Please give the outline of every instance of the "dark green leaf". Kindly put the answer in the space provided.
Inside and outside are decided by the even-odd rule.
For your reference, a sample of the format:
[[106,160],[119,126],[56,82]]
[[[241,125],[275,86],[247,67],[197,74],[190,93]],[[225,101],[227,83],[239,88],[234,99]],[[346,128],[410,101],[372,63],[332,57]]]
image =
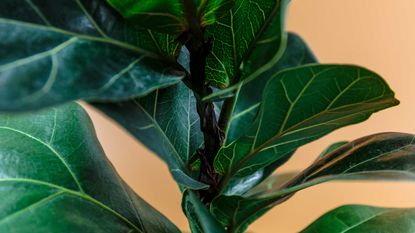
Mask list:
[[364,232],[371,233],[390,233],[394,232],[399,233],[410,233],[415,232],[415,209],[404,209],[382,208],[354,205],[340,207],[327,213],[321,217],[315,222],[300,233],[360,233]]
[[70,104],[61,107],[25,115],[0,115],[0,232],[12,232],[16,233],[39,232],[49,233],[64,232],[84,232],[88,233],[109,232],[134,232],[138,233],[147,232],[162,232],[166,233],[180,232],[177,228],[158,212],[140,198],[123,182],[107,159],[95,135],[91,121],[85,111],[78,104]]
[[182,83],[165,89],[158,90],[143,98],[125,102],[115,103],[98,103],[93,105],[101,110],[121,124],[132,134],[167,163],[171,171],[177,182],[190,188],[195,189],[205,188],[207,186],[193,179],[189,175],[189,162],[192,156],[203,143],[203,136],[200,131],[199,117],[196,111],[196,106],[195,99],[191,91]]
[[284,27],[285,9],[287,4],[287,0],[261,0],[255,1],[235,0],[235,4],[228,14],[211,26],[207,28],[207,37],[213,39],[213,47],[211,52],[207,59],[206,72],[206,78],[208,82],[217,87],[224,88],[238,81],[243,73],[243,78],[247,78],[252,75],[257,76],[270,68],[279,60],[285,47],[286,41],[286,36],[284,32]]
[[193,233],[226,233],[223,227],[214,217],[199,199],[195,194],[188,190],[184,192],[183,197],[182,207],[189,221],[190,227]]
[[[228,126],[225,132],[225,144],[229,144],[242,135],[249,127],[254,120],[259,110],[261,95],[267,82],[274,74],[279,72],[284,69],[317,62],[315,57],[306,44],[300,37],[293,33],[289,33],[287,47],[283,56],[274,67],[265,73],[253,80],[243,80],[236,92],[234,106],[231,111],[228,123]],[[224,193],[228,195],[238,195],[243,194],[251,188],[262,181],[271,174],[277,168],[287,161],[293,153],[289,153],[281,159],[276,161],[270,165],[257,171],[251,175],[241,178],[237,177],[231,180]],[[271,43],[269,46],[273,46]]]
[[394,94],[382,78],[373,72],[360,67],[344,65],[309,65],[280,72],[270,79],[265,88],[259,113],[254,123],[244,136],[223,147],[219,152],[215,160],[215,169],[221,174],[225,175],[222,186],[233,176],[243,177],[249,175],[266,166],[285,157],[303,145],[319,138],[341,127],[361,122],[369,118],[372,113],[398,104],[399,102],[394,98]]
[[136,31],[125,24],[117,13],[109,7],[105,1],[97,0],[2,0],[0,6],[0,110],[11,111],[34,109],[83,98],[105,100],[120,100],[144,95],[158,88],[168,86],[179,82],[183,76],[183,72],[176,70],[169,65],[174,63],[179,48],[173,37],[148,31]]
[[272,187],[266,186],[260,186],[249,196],[221,196],[215,199],[212,205],[212,211],[222,223],[228,226],[234,226],[234,229],[242,229],[272,207],[288,199],[296,192],[311,186],[324,182],[334,180],[357,179],[415,179],[415,135],[399,133],[383,133],[362,138],[351,142],[335,150],[318,160],[303,172],[287,183],[282,186]]

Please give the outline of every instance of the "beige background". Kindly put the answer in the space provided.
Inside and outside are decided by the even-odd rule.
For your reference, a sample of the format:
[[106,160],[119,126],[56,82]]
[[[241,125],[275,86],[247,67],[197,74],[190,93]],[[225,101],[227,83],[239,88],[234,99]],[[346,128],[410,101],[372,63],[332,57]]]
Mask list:
[[[347,139],[352,139],[368,134],[385,131],[401,131],[415,133],[415,111],[414,107],[415,93],[415,26],[415,0],[292,0],[288,22],[288,28],[302,35],[323,63],[348,63],[359,64],[378,72],[388,81],[402,102],[400,106],[377,114],[365,123],[337,131],[317,142],[302,148],[297,154],[282,170],[286,171],[302,169],[310,163],[321,150],[331,142]],[[297,232],[326,211],[340,205],[350,203],[403,207],[415,206],[415,184],[407,183],[371,183],[367,182],[355,183],[338,183],[325,184],[303,191],[287,202],[275,208],[252,226],[250,231],[260,233],[292,233]],[[95,112],[90,111],[102,143],[108,155],[121,175],[139,194],[162,212],[181,228],[186,229],[188,224],[181,211],[179,191],[169,175],[165,165],[141,145],[112,123]]]

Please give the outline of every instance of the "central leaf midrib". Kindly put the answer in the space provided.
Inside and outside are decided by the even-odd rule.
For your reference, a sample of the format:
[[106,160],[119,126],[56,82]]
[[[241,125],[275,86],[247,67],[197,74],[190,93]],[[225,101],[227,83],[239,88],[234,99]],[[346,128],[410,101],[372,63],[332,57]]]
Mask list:
[[[238,170],[241,165],[242,167],[242,164],[250,159],[256,154],[262,151],[266,148],[268,149],[267,145],[271,144],[280,137],[284,135],[294,129],[301,126],[303,123],[308,121],[320,116],[320,115],[324,114],[328,112],[328,110],[325,110],[314,116],[311,118],[309,118],[293,126],[268,140],[260,146],[250,153],[243,159],[238,162],[236,166],[238,167],[236,169],[232,169],[233,171]],[[336,110],[349,107],[353,105],[358,105],[370,103],[374,101],[383,97],[385,96],[379,96],[372,99],[365,101],[357,103],[346,105],[343,106],[339,108],[335,108],[335,111]],[[345,117],[349,117],[351,115],[361,114],[361,112],[351,114]],[[391,103],[389,98],[388,101],[385,101],[385,105],[387,103]]]
[[[413,141],[409,143],[392,151],[388,151],[359,162],[359,163],[350,166],[340,174],[338,175],[345,174],[350,174],[362,172],[364,171],[359,171],[348,173],[346,173],[353,169],[357,168],[367,163],[377,159],[381,157],[386,157],[389,155],[387,154],[395,153],[402,150],[407,149],[405,148],[413,146]],[[334,160],[323,166],[317,170],[307,176],[307,178],[315,176],[322,172],[324,173],[324,170],[329,169],[348,157],[348,153],[343,155],[337,158],[334,158]],[[383,171],[381,170],[380,170],[378,171]]]
[[368,222],[369,221],[381,216],[388,213],[395,211],[395,210],[391,209],[393,210],[388,210],[382,211],[370,217],[359,222],[358,223],[351,226],[347,226],[347,229],[345,229],[339,233],[345,233],[351,230],[352,230],[357,227]]
[[[240,71],[239,66],[250,57],[257,44],[260,39],[265,33],[272,21],[278,14],[279,9],[281,6],[281,1],[283,0],[277,0],[273,9],[269,15],[256,35],[257,35],[251,43],[248,49],[240,61],[235,68],[236,71]],[[232,79],[234,85],[234,83],[239,81],[240,77],[243,74],[240,72],[236,72],[234,77]],[[235,46],[234,44],[234,48],[235,50]]]
[[175,147],[172,143],[171,141],[165,133],[161,128],[157,121],[153,118],[139,102],[135,100],[133,100],[134,104],[144,113],[153,124],[154,125],[156,130],[161,134],[164,139],[165,137],[165,141],[167,141],[169,146],[174,153],[173,154],[175,158],[175,159],[179,164],[180,168],[183,168],[185,165],[178,152]]
[[62,155],[57,151],[50,145],[35,137],[34,136],[22,131],[9,127],[4,126],[0,126],[0,129],[7,130],[20,134],[39,143],[47,148],[59,159],[66,169],[71,176],[79,190],[82,192],[84,192],[84,191],[79,180],[77,178],[75,174],[72,170],[71,168]]
[[[310,118],[306,119],[295,125],[283,131],[266,142],[260,146],[251,154],[255,154],[254,152],[259,152],[269,148],[266,145],[271,144],[279,138],[285,135],[289,135],[297,128],[301,129],[306,129],[318,126],[321,124],[316,125],[309,126],[306,128],[301,128],[306,122],[314,119],[331,111],[325,110]],[[347,108],[353,105],[358,105],[367,104],[383,97],[377,97],[371,100],[358,103],[349,105],[345,105],[340,108],[335,108],[335,110],[338,110],[343,108]],[[362,114],[366,114],[366,112],[355,112],[355,113],[344,116],[340,118],[336,118],[330,121],[329,121],[322,123],[322,124],[326,124],[333,121],[338,121],[336,120],[347,118],[355,115]],[[377,109],[375,108],[369,108],[368,110]],[[295,133],[297,132],[299,131],[295,131]]]
[[65,192],[61,191],[60,191],[47,196],[27,206],[12,213],[1,219],[0,220],[0,226],[4,223],[15,217],[20,215],[27,211],[27,210],[32,209],[35,207],[37,207],[45,203],[46,202],[50,201],[61,195],[61,194]]
[[166,58],[161,56],[157,54],[131,44],[127,43],[108,37],[107,38],[99,37],[83,34],[81,34],[69,31],[54,27],[49,27],[42,25],[26,22],[5,18],[0,18],[0,22],[5,24],[14,25],[30,28],[32,28],[40,30],[53,32],[79,38],[80,39],[101,43],[110,44],[128,50],[132,51],[141,55],[152,58],[161,60],[165,60]]
[[66,48],[77,41],[78,39],[77,37],[73,37],[63,42],[48,50],[34,54],[31,55],[24,58],[18,59],[6,64],[0,65],[0,72],[3,72],[10,69],[14,69],[20,66],[23,66],[33,62],[38,61],[47,57],[52,57],[59,53]]

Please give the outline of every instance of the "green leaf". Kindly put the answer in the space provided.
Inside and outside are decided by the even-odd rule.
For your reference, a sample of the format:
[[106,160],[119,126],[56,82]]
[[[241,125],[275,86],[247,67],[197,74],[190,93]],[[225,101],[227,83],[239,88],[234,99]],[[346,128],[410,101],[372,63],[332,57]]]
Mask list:
[[93,105],[117,121],[146,146],[155,153],[168,164],[169,168],[177,182],[192,189],[200,189],[208,187],[190,177],[190,159],[203,144],[203,136],[200,130],[200,124],[199,117],[196,110],[196,101],[191,91],[182,83],[179,84],[165,89],[158,90],[143,98],[138,99],[125,102],[113,103],[97,103]]
[[[261,95],[252,93],[262,93],[266,84],[273,75],[284,69],[312,63],[317,63],[317,61],[313,54],[304,41],[297,35],[293,33],[288,33],[288,39],[287,48],[279,61],[268,71],[253,80],[243,80],[236,92],[234,106],[231,110],[228,125],[225,131],[225,145],[230,143],[240,137],[249,127],[254,120],[259,110],[261,99]],[[284,157],[246,177],[236,177],[230,181],[223,192],[227,195],[241,195],[273,173],[276,169],[287,161],[293,153],[289,153]],[[271,43],[269,46],[273,46]]]
[[178,35],[188,30],[190,25],[195,21],[199,23],[198,27],[203,27],[214,23],[233,6],[234,0],[171,0],[167,1],[161,0],[107,0],[122,16],[135,25],[141,28],[148,29],[171,34]]
[[211,209],[217,218],[226,226],[234,226],[234,229],[244,228],[272,207],[288,199],[297,192],[308,187],[329,181],[336,180],[363,179],[402,179],[415,180],[415,135],[400,133],[382,133],[355,140],[333,151],[317,161],[304,171],[282,186],[276,186],[262,185],[258,187],[248,196],[220,196],[213,201]]
[[265,204],[272,204],[271,202],[267,202],[255,200],[248,199],[241,196],[220,196],[215,199],[211,205],[210,210],[217,220],[226,228],[229,233],[241,233],[245,231],[251,223],[261,216],[272,207]]
[[235,2],[235,0],[194,0],[196,5],[198,9],[198,15],[202,15],[201,16],[200,22],[203,28],[207,26],[213,24],[219,20],[222,17],[228,13],[230,9],[234,6]]
[[356,205],[351,205],[347,206],[342,206],[327,213],[321,217],[315,222],[300,233],[360,233],[365,232],[388,233],[392,232],[407,233],[411,233],[415,231],[415,209],[408,209],[380,208],[376,207]]
[[215,160],[215,169],[224,176],[222,183],[222,187],[226,186],[227,181],[233,176],[242,177],[249,175],[264,167],[284,158],[301,146],[317,139],[341,127],[361,122],[367,119],[375,112],[399,104],[392,91],[381,77],[370,71],[360,67],[345,65],[308,65],[302,67],[286,70],[277,74],[270,79],[265,88],[259,113],[251,127],[244,136],[223,147],[219,152]]
[[190,227],[193,233],[226,233],[223,227],[214,217],[199,199],[192,191],[186,190],[183,195],[182,207],[189,221]]
[[284,30],[285,9],[287,4],[287,0],[263,0],[255,1],[235,0],[235,5],[226,15],[206,30],[207,37],[213,39],[213,48],[207,59],[206,68],[206,81],[219,88],[224,88],[239,81],[252,75],[257,76],[272,67],[280,58],[285,48],[286,40],[286,36]]
[[187,23],[184,17],[184,11],[181,0],[171,0],[167,1],[159,0],[107,0],[124,18],[143,28],[174,34],[179,34],[187,29]]
[[46,1],[32,0],[2,0],[0,6],[0,111],[13,111],[34,109],[79,99],[118,100],[141,96],[159,88],[175,84],[181,80],[185,73],[173,67],[179,47],[177,43],[171,43],[176,39],[171,36],[154,33],[150,31],[138,31],[125,24],[118,14],[103,1],[97,0],[50,0]]
[[[256,116],[259,110],[261,102],[262,94],[268,81],[277,73],[285,69],[313,63],[317,63],[317,60],[305,42],[297,35],[289,32],[288,37],[287,47],[282,57],[270,70],[253,80],[243,80],[236,91],[235,96],[235,104],[231,114],[226,133],[226,144],[228,144],[242,136]],[[269,43],[268,48],[269,49],[276,46]]]
[[95,135],[92,124],[86,112],[75,103],[30,114],[18,115],[0,114],[0,182],[0,232],[28,233],[33,231],[46,233],[65,232],[134,232],[138,233],[147,232],[162,232],[166,233],[180,232],[174,225],[139,197],[123,182],[107,159]]

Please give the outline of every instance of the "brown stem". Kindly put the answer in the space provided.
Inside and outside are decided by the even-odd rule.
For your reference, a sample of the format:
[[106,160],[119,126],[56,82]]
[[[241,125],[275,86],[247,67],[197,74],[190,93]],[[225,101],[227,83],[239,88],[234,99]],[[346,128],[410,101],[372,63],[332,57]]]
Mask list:
[[218,124],[214,104],[210,102],[201,101],[204,97],[212,93],[212,89],[205,82],[205,69],[206,59],[211,49],[212,45],[210,41],[200,41],[200,38],[194,37],[192,33],[189,33],[190,37],[186,44],[186,46],[190,53],[190,78],[187,79],[187,84],[194,92],[197,102],[197,111],[200,118],[200,127],[204,137],[204,148],[199,150],[198,153],[201,163],[199,180],[210,185],[210,189],[200,191],[199,194],[202,202],[208,205],[217,194],[218,178],[213,166],[214,160],[216,155],[223,143],[223,133]]
[[233,110],[235,103],[236,100],[235,97],[231,97],[231,98],[226,99],[223,104],[219,119],[219,127],[226,133],[229,121],[229,120],[233,112]]

